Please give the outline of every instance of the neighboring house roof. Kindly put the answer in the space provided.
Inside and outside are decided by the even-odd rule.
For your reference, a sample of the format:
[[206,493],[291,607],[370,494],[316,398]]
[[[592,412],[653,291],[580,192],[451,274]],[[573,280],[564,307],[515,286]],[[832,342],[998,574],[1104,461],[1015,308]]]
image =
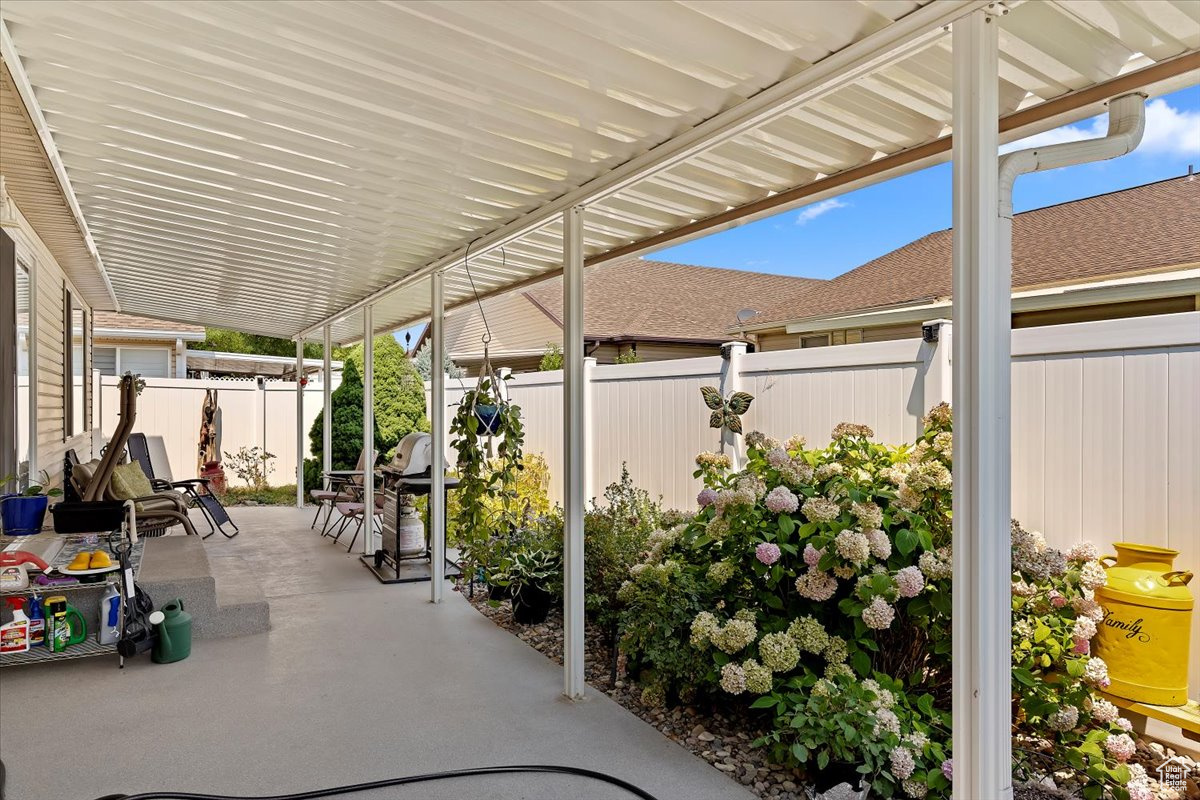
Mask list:
[[[1017,214],[1014,218],[1013,265],[1013,290],[1095,281],[1118,276],[1170,270],[1200,262],[1200,181],[1185,176]],[[952,291],[952,229],[932,233],[814,288],[772,302],[744,328],[759,329],[777,323],[949,297]]]
[[94,338],[126,339],[182,339],[186,341],[203,341],[206,337],[206,332],[203,326],[174,322],[104,311],[93,311]]
[[[737,320],[738,311],[748,308],[760,309],[764,301],[781,294],[800,295],[825,281],[787,276],[680,264],[637,258],[628,258],[589,268],[584,273],[585,339],[615,339],[700,340],[722,341],[729,338],[729,329]],[[562,278],[558,277],[524,292],[525,296],[560,326],[562,322],[563,295]]]

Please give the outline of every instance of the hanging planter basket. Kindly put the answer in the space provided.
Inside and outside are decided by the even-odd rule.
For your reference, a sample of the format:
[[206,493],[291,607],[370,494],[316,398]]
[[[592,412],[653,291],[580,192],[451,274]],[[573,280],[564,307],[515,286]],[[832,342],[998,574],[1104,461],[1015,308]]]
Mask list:
[[474,408],[474,414],[479,423],[478,435],[485,436],[494,436],[499,430],[502,422],[501,413],[501,407],[494,404],[476,404]]

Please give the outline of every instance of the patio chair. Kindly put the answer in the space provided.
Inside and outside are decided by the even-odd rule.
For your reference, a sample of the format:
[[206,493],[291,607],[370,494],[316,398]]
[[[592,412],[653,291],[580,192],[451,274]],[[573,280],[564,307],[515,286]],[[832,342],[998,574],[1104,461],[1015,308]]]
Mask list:
[[[309,529],[315,529],[315,525],[322,512],[325,511],[325,520],[322,526],[322,535],[329,535],[328,531],[337,503],[353,502],[359,498],[360,494],[357,487],[361,486],[361,476],[346,476],[325,474],[323,478],[327,488],[310,490],[310,496],[317,504],[317,510]],[[361,451],[355,471],[360,473],[364,470],[365,458]]]
[[[176,491],[186,497],[191,507],[199,508],[211,531],[201,537],[207,539],[218,531],[227,538],[233,538],[239,534],[240,530],[218,498],[210,489],[210,480],[206,478],[197,478],[179,481],[169,481],[156,477],[146,435],[142,433],[134,433],[129,436],[127,445],[130,456],[138,463],[156,492]],[[232,528],[232,533],[225,531],[226,524]]]
[[[358,501],[351,502],[338,502],[334,504],[335,510],[343,516],[336,535],[332,537],[336,543],[344,531],[352,522],[354,525],[354,533],[346,552],[352,551],[358,536],[364,524],[364,516],[365,503]],[[374,512],[371,517],[371,524],[373,528],[382,517],[384,504],[384,497],[382,491],[374,496]]]
[[[137,533],[142,536],[161,536],[171,527],[180,524],[188,535],[196,535],[195,530],[187,516],[187,506],[179,492],[154,492],[152,485],[148,492],[134,496],[129,487],[150,486],[139,466],[135,470],[121,469],[126,445],[136,418],[137,378],[127,373],[120,380],[120,421],[101,458],[85,463],[72,463],[68,460],[69,479],[83,504],[94,502],[132,499],[138,504]],[[119,486],[114,490],[114,475]]]

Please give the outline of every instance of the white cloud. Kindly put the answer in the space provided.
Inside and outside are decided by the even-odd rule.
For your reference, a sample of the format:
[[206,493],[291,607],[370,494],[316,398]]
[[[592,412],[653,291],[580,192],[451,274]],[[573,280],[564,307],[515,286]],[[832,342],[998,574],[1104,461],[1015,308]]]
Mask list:
[[849,206],[834,197],[806,207],[800,210],[797,215],[795,220],[795,224],[800,225],[804,225],[816,218],[830,211]]
[[[1175,109],[1166,100],[1159,98],[1147,103],[1145,130],[1142,141],[1135,152],[1141,154],[1175,156],[1200,156],[1200,111]],[[1053,129],[1000,147],[1001,154],[1021,149],[1101,137],[1107,133],[1107,116],[1101,116],[1075,124]]]

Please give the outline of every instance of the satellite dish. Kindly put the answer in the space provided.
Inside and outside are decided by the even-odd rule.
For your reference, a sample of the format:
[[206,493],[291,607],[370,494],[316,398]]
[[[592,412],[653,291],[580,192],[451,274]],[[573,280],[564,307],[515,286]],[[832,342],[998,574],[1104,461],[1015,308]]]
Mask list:
[[739,311],[736,316],[737,321],[741,324],[745,324],[746,323],[755,317],[760,313],[754,309],[746,308]]

